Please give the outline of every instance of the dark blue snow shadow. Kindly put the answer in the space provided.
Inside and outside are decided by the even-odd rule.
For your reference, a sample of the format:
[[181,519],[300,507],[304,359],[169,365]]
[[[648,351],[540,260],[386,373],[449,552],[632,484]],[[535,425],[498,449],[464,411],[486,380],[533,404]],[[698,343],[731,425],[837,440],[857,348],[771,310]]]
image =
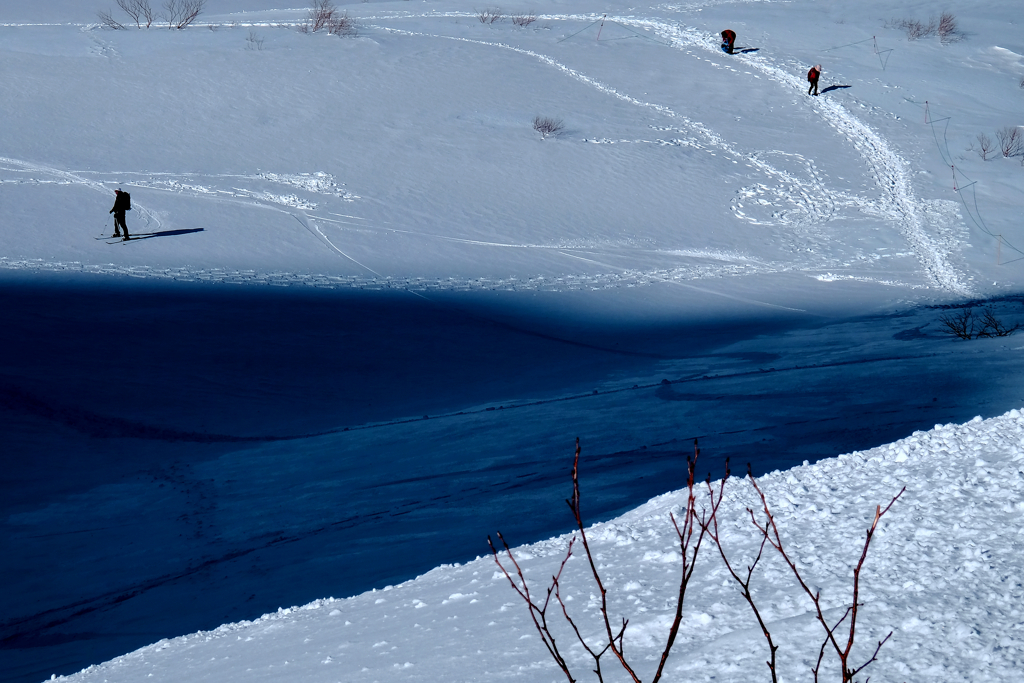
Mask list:
[[760,48],[748,47],[742,48],[735,48],[735,51],[743,54],[757,52],[761,49]]
[[[364,293],[192,286],[44,286],[6,281],[0,292],[0,548],[0,607],[0,667],[12,681],[34,681],[74,671],[155,641],[330,595],[343,596],[411,578],[439,564],[486,554],[485,536],[498,528],[517,545],[564,532],[572,523],[565,509],[574,436],[583,443],[581,478],[588,522],[607,518],[681,484],[694,437],[702,439],[702,471],[718,477],[728,456],[737,468],[749,460],[757,473],[876,445],[935,424],[1004,412],[1019,396],[1017,355],[1007,355],[999,373],[985,371],[982,355],[969,367],[943,366],[937,353],[949,340],[929,330],[927,312],[862,320],[872,347],[910,328],[921,334],[890,342],[893,353],[843,351],[845,342],[822,327],[814,344],[762,351],[730,348],[734,342],[762,335],[767,342],[815,323],[802,316],[669,320],[650,325],[545,312],[531,293],[488,299],[452,295],[428,300],[403,292]],[[574,417],[606,409],[610,401],[635,408],[629,439],[575,432]],[[535,419],[565,415],[564,435],[538,434]],[[671,411],[673,428],[643,428],[644,418],[656,411]],[[820,362],[814,354],[834,346],[838,357]]]
[[849,85],[831,85],[821,90],[820,93],[822,94],[836,90],[841,89],[845,89],[853,87]]
[[204,228],[195,228],[191,229],[182,229],[170,230],[148,233],[134,233],[131,237],[130,241],[139,241],[159,237],[163,237],[176,236],[200,232],[204,231]]

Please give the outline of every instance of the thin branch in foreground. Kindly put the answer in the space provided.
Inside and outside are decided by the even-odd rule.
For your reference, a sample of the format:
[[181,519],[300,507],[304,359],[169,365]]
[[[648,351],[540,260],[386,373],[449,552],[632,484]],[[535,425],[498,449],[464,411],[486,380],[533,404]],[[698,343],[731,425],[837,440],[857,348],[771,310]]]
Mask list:
[[[821,604],[820,591],[812,591],[784,547],[775,519],[770,509],[765,495],[751,472],[748,463],[748,478],[760,498],[766,521],[763,525],[759,523],[751,509],[747,510],[755,527],[767,537],[769,544],[778,552],[790,569],[801,587],[811,600],[815,608],[816,616],[825,631],[825,641],[823,651],[829,643],[841,662],[842,683],[852,683],[854,676],[875,660],[877,653],[892,633],[880,642],[873,656],[859,667],[851,667],[850,657],[855,639],[858,608],[863,605],[859,601],[860,577],[867,554],[880,520],[892,507],[905,491],[906,486],[896,494],[884,509],[877,505],[872,525],[867,529],[864,545],[853,573],[853,590],[852,603],[843,618],[831,628],[825,618]],[[845,644],[841,646],[835,635],[835,631],[848,614],[850,618],[849,630]],[[817,680],[817,667],[813,671]]]
[[760,545],[756,556],[751,564],[747,566],[745,578],[741,578],[740,574],[734,569],[726,554],[719,532],[717,514],[724,497],[725,486],[730,477],[729,460],[726,459],[726,474],[720,483],[717,499],[708,474],[706,484],[709,493],[711,509],[709,523],[708,536],[718,549],[723,562],[735,582],[740,586],[742,595],[750,607],[767,642],[769,648],[770,658],[766,663],[770,671],[772,683],[778,683],[776,654],[779,646],[775,645],[770,632],[763,618],[754,601],[750,586],[755,569],[762,558],[765,546],[768,542],[767,528],[763,534]]
[[[613,627],[608,602],[608,592],[599,570],[589,542],[582,514],[579,482],[580,444],[577,437],[572,475],[573,490],[571,499],[566,500],[576,524],[576,530],[558,573],[553,577],[543,602],[537,602],[531,594],[524,575],[504,538],[498,534],[519,581],[502,562],[498,552],[488,536],[488,541],[496,563],[516,592],[527,604],[533,623],[549,653],[570,683],[575,683],[575,679],[552,634],[547,614],[552,594],[560,606],[563,616],[583,648],[592,658],[599,683],[603,683],[602,657],[610,652],[633,683],[641,683],[641,679],[627,659],[625,651],[625,636],[630,620],[621,616],[617,625]],[[680,628],[685,595],[694,570],[701,543],[709,526],[704,512],[698,517],[695,500],[694,479],[698,452],[696,440],[694,458],[688,458],[687,481],[688,492],[685,510],[679,519],[672,513],[670,518],[677,534],[682,561],[682,569],[674,616],[658,666],[651,683],[658,683],[663,674],[666,663]],[[578,534],[591,574],[600,595],[600,617],[604,632],[601,646],[593,646],[585,640],[576,622],[571,616],[561,593],[561,576],[570,557]]]

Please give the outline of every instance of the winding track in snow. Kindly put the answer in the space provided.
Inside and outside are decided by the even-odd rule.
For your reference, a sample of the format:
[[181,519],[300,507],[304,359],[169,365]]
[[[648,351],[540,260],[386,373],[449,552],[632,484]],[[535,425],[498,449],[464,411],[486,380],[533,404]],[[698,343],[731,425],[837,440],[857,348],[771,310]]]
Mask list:
[[[884,206],[897,222],[902,236],[907,240],[926,274],[937,288],[962,296],[970,296],[972,292],[964,277],[947,259],[942,251],[925,231],[908,173],[909,164],[896,153],[883,137],[836,101],[825,98],[811,100],[812,110],[853,145],[866,161],[882,194]],[[589,86],[619,99],[677,120],[715,146],[733,155],[740,156],[728,142],[704,124],[692,120],[666,106],[633,97],[565,65],[546,55],[501,42],[429,34],[381,26],[377,28],[396,34],[438,38],[496,47],[532,57]],[[609,22],[650,30],[676,48],[694,47],[713,53],[719,53],[715,37],[695,29],[658,19],[596,15],[559,15],[545,14],[537,18],[552,21],[579,21],[592,22],[604,18]],[[748,55],[743,62],[781,85],[799,91],[803,89],[802,80],[762,55]],[[746,156],[744,160],[770,175],[794,181],[790,175],[774,168],[755,156]],[[472,18],[475,14],[448,12],[420,16]]]

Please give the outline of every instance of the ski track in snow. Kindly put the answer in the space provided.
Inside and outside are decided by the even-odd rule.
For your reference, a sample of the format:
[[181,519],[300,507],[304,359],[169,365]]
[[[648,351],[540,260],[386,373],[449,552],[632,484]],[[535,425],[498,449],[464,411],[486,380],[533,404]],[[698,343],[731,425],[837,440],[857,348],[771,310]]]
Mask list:
[[[925,230],[921,214],[943,215],[951,210],[942,202],[921,202],[915,198],[905,162],[878,134],[836,101],[818,97],[810,102],[813,110],[860,152],[870,168],[882,196],[878,202],[827,188],[812,162],[799,155],[776,150],[743,153],[703,123],[692,120],[666,106],[633,97],[543,54],[502,42],[417,32],[384,26],[370,26],[390,34],[441,39],[499,48],[531,57],[600,92],[674,120],[677,126],[652,126],[653,130],[680,133],[686,138],[643,140],[586,139],[589,144],[637,143],[682,146],[721,151],[770,178],[775,184],[756,183],[741,190],[731,207],[736,216],[754,224],[787,226],[802,229],[789,246],[810,240],[820,244],[828,241],[818,227],[837,217],[841,208],[854,208],[866,214],[885,217],[895,223],[934,287],[962,296],[973,294],[963,275],[945,257],[957,243],[948,229],[938,244]],[[719,256],[710,257],[711,263],[687,265],[668,269],[633,269],[617,272],[549,277],[467,278],[385,277],[351,257],[318,228],[314,219],[341,225],[345,222],[310,215],[319,205],[292,192],[283,194],[245,188],[215,189],[199,183],[187,174],[149,174],[124,184],[211,198],[250,200],[253,204],[299,210],[303,216],[287,211],[328,248],[374,276],[366,277],[224,269],[166,268],[89,264],[0,257],[0,268],[129,275],[190,281],[387,289],[468,291],[482,289],[525,290],[593,289],[766,273],[816,271],[818,280],[852,279],[898,287],[921,288],[898,280],[820,274],[821,270],[838,270],[850,265],[832,257],[813,263],[765,263],[747,259],[722,265]],[[612,16],[605,20],[653,32],[678,51],[693,48],[718,53],[716,39],[698,30],[660,19]],[[219,177],[271,182],[353,203],[361,197],[339,187],[333,177],[323,172],[290,174],[262,173]],[[59,183],[80,184],[108,194],[106,185],[71,172],[0,156],[0,163],[54,177]],[[792,73],[799,65],[778,66],[762,55],[747,55],[743,63],[785,87],[802,89],[801,80]],[[379,230],[470,244],[516,248],[567,249],[566,245],[501,244],[378,226]],[[806,179],[776,167],[765,159],[772,155],[790,156],[806,167]],[[433,12],[424,14],[400,13],[369,19],[438,18],[474,18],[476,14],[461,12]],[[603,16],[596,15],[538,15],[539,19],[554,21],[597,21]],[[151,212],[136,204],[146,230],[159,229],[160,221]],[[661,7],[670,11],[683,11],[721,3],[701,2]],[[748,203],[755,209],[773,209],[770,221],[751,214]],[[595,245],[582,245],[578,248],[593,250]]]
[[[970,296],[972,292],[963,275],[948,262],[942,249],[926,233],[908,173],[909,164],[899,156],[881,136],[836,101],[818,97],[811,102],[814,111],[859,151],[871,169],[876,183],[882,193],[882,205],[885,212],[900,228],[900,233],[911,246],[924,271],[936,287],[961,296]],[[382,30],[400,34],[431,37],[498,47],[535,58],[598,90],[635,105],[683,122],[685,127],[722,151],[742,159],[766,174],[799,189],[802,201],[790,193],[786,198],[806,207],[812,221],[827,222],[838,200],[817,181],[812,186],[819,194],[812,198],[827,198],[825,210],[818,209],[799,179],[766,163],[757,154],[742,156],[725,140],[704,124],[693,121],[665,106],[632,97],[560,63],[548,56],[505,43],[413,32],[378,26]],[[554,21],[607,21],[649,30],[678,49],[692,46],[715,54],[719,51],[715,37],[693,28],[655,19],[590,14],[586,15],[539,15],[539,19]],[[798,90],[802,89],[802,81],[792,73],[801,69],[800,65],[777,66],[764,56],[747,55],[744,62],[783,86]],[[475,14],[448,12],[420,16],[471,18]],[[842,203],[859,202],[857,198],[841,194]]]

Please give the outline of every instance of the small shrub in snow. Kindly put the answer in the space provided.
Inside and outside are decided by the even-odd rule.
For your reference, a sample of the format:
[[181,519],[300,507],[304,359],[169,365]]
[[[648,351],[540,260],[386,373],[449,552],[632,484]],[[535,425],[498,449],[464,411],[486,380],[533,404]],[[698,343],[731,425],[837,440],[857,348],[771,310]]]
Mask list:
[[477,12],[477,17],[480,22],[484,24],[492,24],[500,22],[504,20],[504,13],[499,8],[488,8]]
[[993,141],[984,133],[979,133],[976,137],[978,145],[976,150],[983,160],[987,161],[989,155],[993,152],[994,148]]
[[1024,151],[1024,136],[1022,136],[1020,127],[1004,127],[997,131],[996,134],[999,144],[999,148],[1001,153],[1004,158],[1008,158],[1019,155]]
[[168,27],[181,30],[192,24],[203,10],[205,6],[205,0],[165,0],[164,7],[166,13],[164,17],[168,22]]
[[563,121],[560,119],[556,119],[549,117],[536,116],[533,121],[533,128],[545,138],[550,135],[556,135],[564,129]]
[[536,21],[536,15],[533,11],[528,13],[518,13],[512,15],[512,23],[516,26],[521,27],[525,27]]
[[328,33],[332,35],[345,36],[351,36],[355,34],[355,26],[354,22],[347,12],[334,15],[328,25]]
[[126,27],[115,19],[113,17],[108,11],[100,11],[96,13],[102,25],[106,28],[114,30],[126,30]]
[[967,307],[958,311],[947,313],[940,317],[944,332],[959,339],[968,340],[983,338],[1006,337],[1011,335],[1020,328],[1020,322],[1009,327],[996,317],[992,310],[986,308],[980,317],[976,315],[971,308]]
[[298,27],[301,33],[314,33],[325,29],[330,35],[352,35],[355,31],[354,23],[347,12],[339,12],[332,0],[314,0],[313,4],[308,13],[306,20]]
[[247,39],[247,49],[261,51],[264,43],[264,38],[258,35],[252,30],[250,30]]
[[962,40],[964,36],[963,32],[959,29],[955,16],[949,12],[943,12],[937,20],[933,17],[926,22],[915,19],[894,19],[887,23],[887,27],[903,30],[909,40],[918,40],[934,35],[938,35],[941,41],[945,44]]
[[936,25],[934,19],[926,24],[919,20],[913,19],[895,19],[890,22],[891,26],[904,31],[909,40],[917,40],[934,34],[936,30]]
[[145,27],[149,29],[155,18],[154,10],[148,0],[116,0],[118,7],[131,17],[136,24],[138,28],[142,28],[142,23],[145,22]]
[[949,12],[943,12],[939,18],[936,31],[940,39],[943,43],[955,42],[963,39],[964,35],[962,31],[958,28],[957,20],[953,14]]

